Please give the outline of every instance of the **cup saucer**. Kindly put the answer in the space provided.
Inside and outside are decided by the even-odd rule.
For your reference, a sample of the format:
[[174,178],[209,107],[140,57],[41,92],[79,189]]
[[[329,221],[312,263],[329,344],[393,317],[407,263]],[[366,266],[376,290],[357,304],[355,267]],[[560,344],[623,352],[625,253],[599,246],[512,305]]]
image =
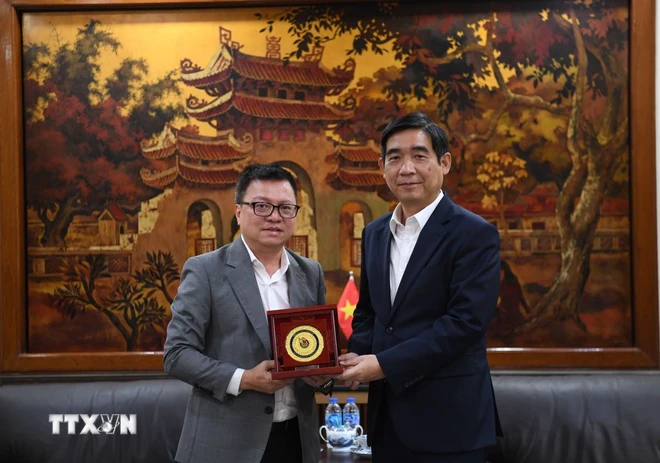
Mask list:
[[370,448],[368,449],[361,448],[355,447],[351,447],[350,452],[354,455],[362,457],[367,459],[371,459],[372,453]]

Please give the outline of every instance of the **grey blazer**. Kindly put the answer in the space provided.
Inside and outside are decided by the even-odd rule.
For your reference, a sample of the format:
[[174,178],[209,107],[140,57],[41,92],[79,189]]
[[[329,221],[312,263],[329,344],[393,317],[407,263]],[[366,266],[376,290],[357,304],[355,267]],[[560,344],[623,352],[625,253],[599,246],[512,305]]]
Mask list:
[[[167,374],[193,385],[175,460],[180,463],[227,462],[260,462],[268,440],[273,418],[274,396],[254,391],[244,391],[237,396],[227,394],[226,389],[236,368],[249,369],[272,357],[267,320],[249,255],[241,238],[215,251],[188,259],[183,268],[180,286],[171,307],[172,317],[167,330],[167,337],[164,349],[164,367]],[[298,307],[325,304],[325,285],[320,264],[287,250],[290,263],[286,276],[288,284],[290,307]],[[295,384],[304,463],[317,463],[320,458],[317,415],[313,389],[298,378]]]

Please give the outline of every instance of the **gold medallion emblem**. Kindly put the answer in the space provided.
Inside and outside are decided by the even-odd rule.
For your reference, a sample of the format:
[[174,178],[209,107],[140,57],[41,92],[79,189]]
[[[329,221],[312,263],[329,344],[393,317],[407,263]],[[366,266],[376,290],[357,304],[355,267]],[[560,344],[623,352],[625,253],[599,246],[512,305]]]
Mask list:
[[320,331],[316,328],[310,325],[301,325],[294,328],[287,334],[285,342],[286,351],[291,358],[299,362],[311,362],[320,356],[324,347],[323,337]]

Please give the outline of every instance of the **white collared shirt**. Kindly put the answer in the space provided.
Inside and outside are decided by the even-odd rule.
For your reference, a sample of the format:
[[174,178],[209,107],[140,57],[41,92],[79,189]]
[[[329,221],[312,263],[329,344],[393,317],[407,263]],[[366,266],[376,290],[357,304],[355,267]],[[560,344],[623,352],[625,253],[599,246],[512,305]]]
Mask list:
[[400,203],[396,206],[389,223],[393,238],[391,241],[390,256],[390,269],[389,276],[391,303],[393,304],[402,278],[421,232],[444,195],[441,189],[438,196],[433,202],[417,213],[407,219],[405,225],[401,221],[402,208]]
[[[257,282],[263,306],[265,311],[290,308],[286,275],[289,265],[289,259],[287,253],[283,248],[279,269],[270,277],[264,266],[256,257],[241,235],[241,237],[250,257]],[[297,416],[297,406],[294,385],[292,384],[275,392],[275,403],[273,415],[273,422],[285,421]],[[237,396],[242,391],[238,389],[245,369],[237,368],[232,377],[227,388],[227,393]]]

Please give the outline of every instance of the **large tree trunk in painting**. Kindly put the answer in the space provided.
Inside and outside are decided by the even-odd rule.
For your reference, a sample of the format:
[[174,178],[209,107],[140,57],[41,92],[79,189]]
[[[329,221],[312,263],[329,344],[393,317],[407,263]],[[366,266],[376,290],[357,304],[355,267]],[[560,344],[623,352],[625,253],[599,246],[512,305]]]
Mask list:
[[581,329],[586,330],[585,326],[579,317],[579,302],[589,275],[589,266],[590,250],[576,248],[572,248],[566,252],[562,252],[562,265],[551,288],[537,305],[537,315],[530,320],[528,329],[548,319],[557,320],[573,320]]
[[112,324],[116,327],[121,334],[126,344],[126,351],[135,351],[137,347],[137,330],[133,329],[129,332],[122,324],[119,318],[111,311],[107,309],[96,303],[95,307],[109,319]]
[[599,172],[591,171],[587,175],[587,167],[583,163],[573,164],[573,168],[558,198],[556,213],[561,243],[561,266],[550,289],[539,302],[534,311],[535,315],[517,329],[515,333],[526,331],[539,326],[550,320],[573,320],[582,330],[587,329],[579,317],[579,303],[590,273],[590,258],[593,245],[595,231],[600,218],[600,207],[606,192],[607,183],[611,176],[612,165],[599,166],[605,169]]
[[526,331],[543,324],[550,320],[573,320],[581,329],[586,330],[585,326],[579,317],[579,303],[590,273],[590,257],[593,244],[593,236],[600,217],[600,201],[593,195],[589,200],[588,211],[584,216],[576,217],[578,223],[571,223],[568,207],[576,198],[567,191],[561,191],[557,209],[557,217],[560,228],[561,250],[561,266],[549,290],[538,303],[535,309],[535,315],[515,331]]
[[[567,30],[572,29],[577,47],[577,82],[567,129],[567,150],[571,160],[571,170],[561,189],[556,205],[556,216],[561,242],[561,266],[549,290],[542,298],[533,311],[534,315],[511,334],[518,334],[540,326],[551,320],[573,320],[582,330],[587,329],[579,317],[579,303],[590,274],[590,260],[595,231],[600,218],[601,206],[618,163],[623,158],[622,153],[628,149],[627,84],[626,73],[618,63],[592,41],[586,42],[577,27],[576,19],[572,16],[570,26],[564,19],[556,18]],[[582,118],[583,99],[586,87],[587,49],[595,56],[604,71],[608,89],[608,99],[601,125],[597,128]]]
[[615,167],[615,156],[601,153],[602,149],[617,152],[625,148],[627,137],[622,137],[620,133],[612,142],[595,152],[589,148],[578,158],[574,158],[573,166],[558,198],[556,213],[561,243],[561,266],[550,289],[539,302],[534,311],[535,315],[514,332],[527,331],[550,320],[574,320],[580,328],[586,329],[579,317],[579,303],[590,273],[590,259],[595,233],[600,217],[600,208]]
[[69,227],[72,222],[74,217],[82,212],[80,208],[75,206],[77,199],[77,195],[72,195],[59,205],[54,218],[50,221],[46,209],[39,209],[38,215],[45,227],[44,232],[40,240],[41,245],[45,247],[63,248],[66,247],[65,238],[68,232]]

